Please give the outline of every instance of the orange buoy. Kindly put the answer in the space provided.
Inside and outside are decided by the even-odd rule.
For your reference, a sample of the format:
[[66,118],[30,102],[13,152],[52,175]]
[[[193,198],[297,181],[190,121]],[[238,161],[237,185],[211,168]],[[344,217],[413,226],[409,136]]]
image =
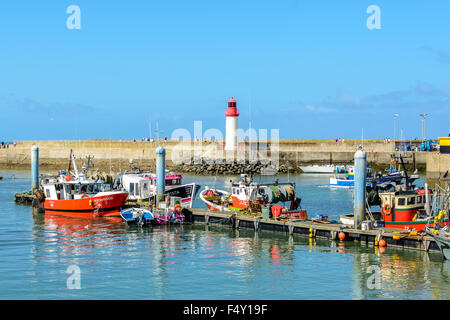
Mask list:
[[344,240],[345,238],[345,233],[344,232],[340,232],[338,236],[340,240]]
[[381,239],[379,242],[379,246],[381,247],[385,247],[386,245],[386,243],[384,239]]

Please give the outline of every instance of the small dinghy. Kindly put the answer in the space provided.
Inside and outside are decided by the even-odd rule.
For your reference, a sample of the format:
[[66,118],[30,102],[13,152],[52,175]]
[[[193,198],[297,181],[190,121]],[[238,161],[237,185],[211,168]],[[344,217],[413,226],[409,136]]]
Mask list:
[[128,209],[119,211],[122,218],[127,224],[132,225],[136,225],[140,226],[144,225],[151,224],[154,219],[155,219],[152,213],[148,210],[140,208],[130,208]]

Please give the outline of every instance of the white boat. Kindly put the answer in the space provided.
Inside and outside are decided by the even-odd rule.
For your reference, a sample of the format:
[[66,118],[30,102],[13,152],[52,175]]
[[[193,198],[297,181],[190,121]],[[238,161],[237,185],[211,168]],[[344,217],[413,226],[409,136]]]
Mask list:
[[[200,198],[210,210],[221,211],[250,212],[257,213],[262,212],[263,206],[269,206],[272,210],[272,214],[275,218],[284,217],[289,217],[301,219],[307,219],[307,214],[306,210],[301,209],[300,203],[301,199],[295,196],[295,183],[291,182],[278,182],[263,184],[259,184],[255,182],[245,174],[241,174],[241,180],[237,183],[232,183],[231,192],[221,190],[211,189],[208,187],[201,191]],[[290,208],[285,207],[286,202],[290,202]],[[281,202],[283,205],[276,204]]]
[[230,193],[222,190],[214,189],[210,189],[207,185],[200,193],[199,197],[205,204],[209,210],[212,210],[222,212],[233,211],[227,207],[231,205],[232,201]]
[[[151,201],[156,195],[156,174],[149,172],[145,172],[137,171],[139,172],[124,173],[120,175],[115,183],[118,184],[117,188],[123,187],[129,194],[128,200],[145,202],[146,201]],[[192,203],[196,196],[200,187],[198,184],[194,183],[182,184],[182,175],[169,172],[166,171],[165,180],[165,195],[175,197],[181,198],[181,206],[185,207],[192,208]]]
[[340,218],[338,222],[343,224],[346,225],[354,226],[354,215],[352,214],[344,214],[339,216]]
[[325,173],[330,174],[334,172],[336,167],[335,165],[311,165],[309,166],[299,166],[300,169],[305,173]]

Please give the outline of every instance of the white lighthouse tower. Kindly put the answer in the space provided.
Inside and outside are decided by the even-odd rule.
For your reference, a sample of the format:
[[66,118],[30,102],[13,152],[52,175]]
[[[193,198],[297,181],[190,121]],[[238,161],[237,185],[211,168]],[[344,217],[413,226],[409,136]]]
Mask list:
[[238,130],[238,122],[239,112],[236,106],[236,102],[232,97],[229,101],[227,110],[225,111],[226,121],[226,139],[225,150],[236,150],[237,146]]

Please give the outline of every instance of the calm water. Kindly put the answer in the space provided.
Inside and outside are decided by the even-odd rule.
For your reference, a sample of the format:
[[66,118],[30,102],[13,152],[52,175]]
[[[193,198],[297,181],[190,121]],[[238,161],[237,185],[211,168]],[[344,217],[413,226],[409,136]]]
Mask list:
[[[128,228],[116,219],[85,220],[53,216],[33,215],[29,206],[14,205],[13,193],[30,189],[28,172],[10,172],[0,172],[4,178],[0,184],[0,299],[397,299],[450,299],[450,262],[444,262],[439,254],[387,248],[383,253],[378,249],[357,243],[345,243],[323,240],[311,240],[305,237],[244,230],[236,231],[227,227],[198,225],[170,227],[155,227],[146,229]],[[324,187],[329,179],[325,176],[303,176],[289,177],[297,182],[297,190],[309,215],[323,214],[330,215],[352,212],[352,198],[350,190],[335,190]],[[70,275],[65,271],[72,265],[78,266],[81,272],[81,289],[68,290],[66,281]],[[370,287],[366,283],[371,274],[366,271],[371,265],[380,269],[381,289]],[[215,183],[213,178],[196,177],[185,177],[185,181],[197,181],[203,185]],[[217,178],[216,187],[227,186],[229,178]]]

